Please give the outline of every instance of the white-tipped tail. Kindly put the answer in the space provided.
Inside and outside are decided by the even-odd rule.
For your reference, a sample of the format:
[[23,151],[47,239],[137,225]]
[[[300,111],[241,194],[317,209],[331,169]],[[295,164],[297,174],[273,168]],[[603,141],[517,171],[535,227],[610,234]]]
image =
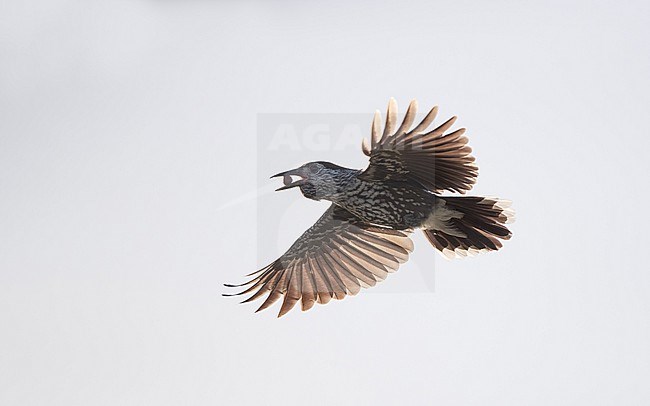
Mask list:
[[426,237],[432,244],[444,257],[449,259],[461,257],[473,256],[481,252],[499,250],[502,246],[502,240],[509,240],[512,234],[505,224],[514,222],[514,211],[511,207],[511,202],[503,199],[487,197],[440,197],[441,202],[436,205],[436,209],[423,226]]

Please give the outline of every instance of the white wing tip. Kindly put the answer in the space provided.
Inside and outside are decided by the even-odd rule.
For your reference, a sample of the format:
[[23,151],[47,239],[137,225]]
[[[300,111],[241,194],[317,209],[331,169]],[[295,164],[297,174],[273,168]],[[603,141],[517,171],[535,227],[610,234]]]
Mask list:
[[367,156],[370,156],[371,154],[370,145],[368,139],[364,137],[362,140],[362,149],[363,153]]

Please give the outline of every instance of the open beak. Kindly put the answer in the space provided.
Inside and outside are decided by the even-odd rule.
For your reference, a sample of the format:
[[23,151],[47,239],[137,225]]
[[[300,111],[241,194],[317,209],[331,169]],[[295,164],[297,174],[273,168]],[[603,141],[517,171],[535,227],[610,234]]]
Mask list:
[[[289,189],[304,184],[306,181],[306,175],[303,168],[299,168],[279,173],[270,177],[273,178],[283,176],[283,184],[285,185],[275,190],[278,191]],[[294,177],[298,179],[294,180]]]

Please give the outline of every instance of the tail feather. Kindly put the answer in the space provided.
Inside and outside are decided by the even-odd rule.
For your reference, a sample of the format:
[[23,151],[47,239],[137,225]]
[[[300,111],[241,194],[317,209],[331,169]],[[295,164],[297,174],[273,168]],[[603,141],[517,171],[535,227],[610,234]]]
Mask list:
[[[505,225],[514,221],[514,212],[510,207],[511,203],[506,200],[488,197],[462,197],[438,197],[445,203],[439,205],[433,215],[437,212],[444,213],[444,226],[429,228],[423,230],[427,238],[435,248],[448,258],[472,256],[481,252],[497,250],[502,247],[502,240],[508,240],[513,235]],[[439,220],[431,224],[440,224]]]

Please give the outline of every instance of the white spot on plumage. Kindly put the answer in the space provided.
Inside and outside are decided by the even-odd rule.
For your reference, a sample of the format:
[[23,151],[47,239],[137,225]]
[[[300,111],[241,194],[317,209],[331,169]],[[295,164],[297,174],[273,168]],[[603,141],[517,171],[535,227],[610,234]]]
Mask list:
[[463,217],[463,213],[447,208],[443,199],[437,199],[434,209],[424,222],[421,228],[428,229],[437,230],[456,237],[462,238],[466,238],[467,236],[459,230],[458,230],[449,222],[453,218],[459,219]]

